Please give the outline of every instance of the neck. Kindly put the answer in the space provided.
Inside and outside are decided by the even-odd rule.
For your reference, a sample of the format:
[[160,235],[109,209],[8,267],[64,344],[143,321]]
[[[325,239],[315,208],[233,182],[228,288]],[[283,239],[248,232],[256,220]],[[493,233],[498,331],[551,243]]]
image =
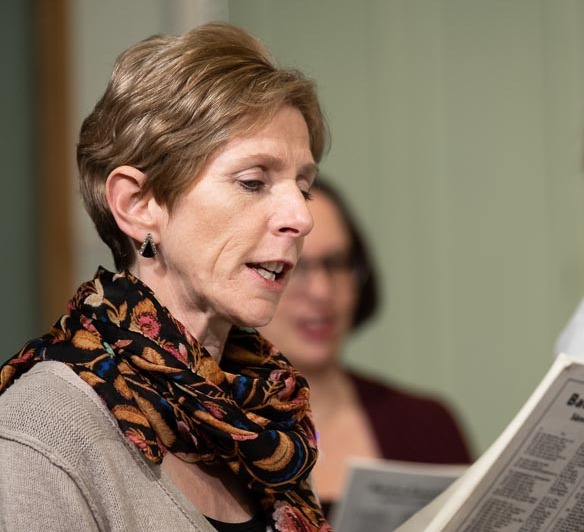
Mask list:
[[191,335],[198,340],[201,345],[204,346],[211,356],[219,363],[223,354],[224,348],[231,326],[223,321],[219,322],[214,322],[211,320],[190,320],[186,315],[183,322],[180,317],[175,318],[183,323]]
[[145,266],[138,261],[131,269],[131,273],[149,287],[154,293],[159,302],[167,308],[175,319],[181,323],[190,334],[194,338],[206,349],[216,362],[220,362],[228,335],[232,324],[216,315],[211,309],[203,310],[203,305],[192,302],[191,294],[187,294],[180,286],[176,287],[167,281],[168,277],[156,264]]
[[347,392],[351,388],[345,370],[337,363],[315,368],[298,368],[308,381],[311,389],[311,407],[317,423],[334,411],[338,409],[339,404],[343,403],[349,399]]

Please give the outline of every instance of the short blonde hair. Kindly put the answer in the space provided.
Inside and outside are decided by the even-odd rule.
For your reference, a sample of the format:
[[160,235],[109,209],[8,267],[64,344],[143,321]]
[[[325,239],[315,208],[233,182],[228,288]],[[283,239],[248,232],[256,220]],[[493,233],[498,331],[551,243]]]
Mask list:
[[118,57],[107,90],[82,125],[77,150],[77,157],[83,200],[100,236],[112,251],[116,266],[119,270],[128,269],[135,257],[135,245],[118,227],[107,203],[105,195],[105,182],[111,171],[121,165],[133,166],[146,174],[142,194],[152,193],[156,200],[171,210],[177,199],[195,180],[212,154],[235,136],[249,132],[266,122],[285,104],[295,107],[302,113],[309,131],[311,152],[316,161],[320,160],[328,141],[328,131],[317,97],[314,83],[298,71],[278,68],[265,47],[254,37],[242,30],[227,24],[213,23],[200,26],[181,36],[153,36],[131,47]]

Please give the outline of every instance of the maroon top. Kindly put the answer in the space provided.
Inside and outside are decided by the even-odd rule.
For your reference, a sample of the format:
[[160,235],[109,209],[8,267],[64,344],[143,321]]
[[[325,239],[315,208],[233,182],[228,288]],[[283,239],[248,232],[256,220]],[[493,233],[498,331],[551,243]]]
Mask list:
[[[467,464],[472,461],[470,452],[462,433],[454,418],[445,405],[434,399],[417,395],[397,389],[351,372],[347,372],[354,385],[362,405],[368,417],[383,458],[395,460],[443,464]],[[331,501],[321,501],[325,515],[330,518]]]
[[471,455],[462,433],[453,416],[444,405],[437,400],[412,394],[364,377],[348,372],[367,415],[381,451],[383,458],[397,460],[431,463],[455,463],[466,464],[471,462]]

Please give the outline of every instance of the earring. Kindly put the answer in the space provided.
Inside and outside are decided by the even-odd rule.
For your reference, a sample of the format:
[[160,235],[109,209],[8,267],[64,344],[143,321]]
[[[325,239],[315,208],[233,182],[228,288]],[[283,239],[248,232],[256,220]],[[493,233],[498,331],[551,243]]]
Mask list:
[[139,251],[140,255],[146,258],[152,258],[156,256],[157,252],[156,246],[153,240],[152,233],[148,232],[145,238]]

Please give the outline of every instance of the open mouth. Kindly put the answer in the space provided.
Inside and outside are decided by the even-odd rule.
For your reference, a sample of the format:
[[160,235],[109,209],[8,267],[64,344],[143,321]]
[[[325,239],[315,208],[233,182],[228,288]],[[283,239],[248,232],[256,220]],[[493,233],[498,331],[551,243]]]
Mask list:
[[277,261],[272,262],[252,263],[247,263],[246,265],[251,268],[258,272],[261,276],[270,281],[273,281],[281,279],[289,268],[285,263]]

